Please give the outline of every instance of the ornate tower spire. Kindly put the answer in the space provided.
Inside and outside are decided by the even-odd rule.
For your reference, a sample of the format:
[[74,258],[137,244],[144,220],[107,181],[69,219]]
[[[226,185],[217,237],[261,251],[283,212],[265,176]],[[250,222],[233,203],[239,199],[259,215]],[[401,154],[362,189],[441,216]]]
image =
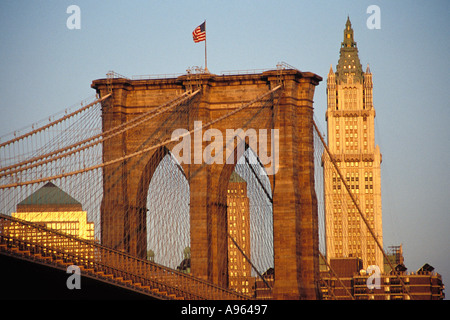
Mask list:
[[337,79],[347,84],[350,75],[355,83],[357,81],[362,82],[363,76],[362,66],[359,59],[358,53],[357,44],[354,40],[354,34],[349,17],[348,17],[344,31],[344,39],[342,43],[341,42],[340,56],[336,70]]
[[344,31],[344,41],[343,41],[341,46],[344,47],[356,47],[356,43],[354,40],[353,34],[354,34],[349,17],[348,17]]

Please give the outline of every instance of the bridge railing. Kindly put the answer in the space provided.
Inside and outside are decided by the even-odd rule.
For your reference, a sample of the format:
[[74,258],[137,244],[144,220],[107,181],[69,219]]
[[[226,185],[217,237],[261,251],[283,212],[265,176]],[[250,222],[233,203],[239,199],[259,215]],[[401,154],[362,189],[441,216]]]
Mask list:
[[6,245],[11,250],[17,249],[23,252],[31,252],[30,257],[42,260],[46,260],[53,264],[58,263],[62,265],[76,265],[86,272],[91,272],[96,275],[101,275],[133,284],[138,284],[138,288],[147,288],[158,293],[164,292],[166,296],[172,296],[189,300],[202,299],[220,300],[243,299],[249,299],[249,297],[218,286],[206,281],[167,267],[103,246],[96,242],[83,239],[54,230],[41,225],[0,214],[0,244]]

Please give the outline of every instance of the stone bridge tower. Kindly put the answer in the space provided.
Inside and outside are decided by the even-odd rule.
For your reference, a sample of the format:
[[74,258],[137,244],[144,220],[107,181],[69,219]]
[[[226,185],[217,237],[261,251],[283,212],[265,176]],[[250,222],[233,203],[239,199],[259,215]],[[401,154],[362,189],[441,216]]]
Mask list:
[[[314,183],[313,102],[315,88],[323,78],[312,73],[289,69],[269,71],[257,74],[233,75],[196,74],[195,81],[188,74],[175,78],[133,80],[122,78],[93,80],[92,86],[101,97],[112,91],[112,97],[102,104],[103,132],[158,107],[191,88],[202,90],[187,104],[155,118],[143,126],[138,126],[103,143],[103,161],[106,162],[134,152],[151,140],[154,144],[171,138],[172,132],[178,128],[193,129],[195,120],[206,124],[256,98],[282,83],[282,88],[272,95],[273,102],[270,106],[252,105],[229,118],[210,126],[225,134],[226,129],[246,128],[279,130],[279,165],[277,173],[270,177],[273,203],[273,225],[275,281],[273,291],[275,299],[318,299],[318,229],[317,204]],[[193,275],[209,280],[221,286],[227,286],[227,235],[226,226],[227,204],[227,186],[236,163],[210,164],[198,163],[191,155],[193,162],[181,164],[190,188],[191,271]],[[147,191],[152,176],[159,162],[174,145],[163,147],[106,167],[103,172],[104,196],[102,203],[102,243],[145,258],[146,235],[145,220]]]

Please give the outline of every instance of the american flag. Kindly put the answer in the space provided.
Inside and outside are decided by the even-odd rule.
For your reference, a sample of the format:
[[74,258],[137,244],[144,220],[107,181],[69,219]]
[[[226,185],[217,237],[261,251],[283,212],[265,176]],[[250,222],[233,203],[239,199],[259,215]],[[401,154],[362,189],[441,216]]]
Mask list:
[[204,22],[196,28],[193,32],[193,39],[195,43],[202,42],[200,41],[205,41],[206,39],[205,22]]

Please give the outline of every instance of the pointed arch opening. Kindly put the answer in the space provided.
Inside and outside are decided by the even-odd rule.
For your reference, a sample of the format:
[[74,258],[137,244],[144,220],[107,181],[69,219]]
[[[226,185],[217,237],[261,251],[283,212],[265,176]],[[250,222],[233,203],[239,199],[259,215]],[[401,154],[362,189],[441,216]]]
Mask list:
[[225,165],[221,177],[224,186],[222,192],[226,192],[227,214],[227,222],[226,229],[228,238],[226,251],[227,261],[228,287],[244,294],[254,297],[262,297],[266,292],[269,297],[270,289],[273,285],[274,256],[273,235],[273,213],[272,188],[269,177],[255,152],[246,144],[245,150],[234,165]]
[[147,178],[142,182],[148,186],[144,197],[146,209],[145,230],[146,228],[146,255],[147,259],[159,264],[175,269],[180,268],[184,271],[188,271],[189,263],[186,254],[189,255],[190,237],[189,204],[190,199],[189,184],[183,169],[176,159],[167,148],[161,148],[161,150],[157,150],[150,161],[147,170]]

